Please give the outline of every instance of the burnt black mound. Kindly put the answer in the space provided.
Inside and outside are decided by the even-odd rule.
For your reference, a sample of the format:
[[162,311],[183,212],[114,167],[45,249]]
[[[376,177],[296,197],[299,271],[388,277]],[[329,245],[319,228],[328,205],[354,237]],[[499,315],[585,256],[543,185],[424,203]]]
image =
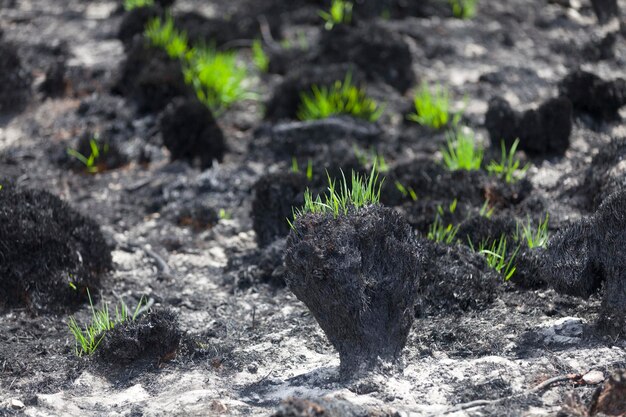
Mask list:
[[603,285],[604,296],[598,324],[600,329],[611,334],[622,334],[626,329],[626,237],[626,189],[613,194],[604,201],[593,216],[581,220],[560,232],[550,241],[545,259],[545,266],[551,274],[551,286],[564,293],[584,297],[588,297],[595,292]]
[[320,42],[320,51],[314,62],[330,64],[349,63],[356,65],[365,73],[370,81],[384,82],[403,93],[415,83],[415,76],[411,68],[412,62],[411,53],[408,45],[400,35],[375,24],[355,26],[337,25],[330,31],[325,31],[322,35]]
[[623,188],[626,187],[626,154],[626,138],[613,138],[611,142],[602,147],[597,154],[593,157],[592,161],[587,170],[584,182],[581,189],[582,193],[588,197],[589,210],[595,210],[606,197]]
[[185,83],[180,63],[169,58],[165,51],[150,47],[142,37],[136,37],[128,48],[125,59],[122,63],[120,68],[117,82],[113,88],[113,92],[123,96],[135,102],[140,112],[158,112],[167,106],[174,98],[184,96],[191,96],[192,93]]
[[97,350],[97,359],[103,362],[116,365],[125,365],[141,359],[158,362],[170,360],[174,358],[179,347],[182,336],[175,314],[168,310],[155,310],[134,321],[129,321],[117,326],[113,330],[106,332]]
[[395,361],[403,348],[413,321],[413,313],[418,297],[418,281],[422,271],[424,251],[422,246],[415,238],[407,222],[397,213],[391,209],[374,205],[349,212],[336,218],[331,214],[310,214],[298,217],[294,223],[294,229],[288,237],[285,260],[287,270],[286,281],[290,290],[309,308],[328,338],[340,355],[342,374],[347,376],[376,365],[379,359]]
[[21,60],[17,53],[17,48],[13,44],[3,40],[0,34],[0,55],[2,58],[0,61],[0,114],[5,113],[13,113],[22,110],[27,103],[30,93],[31,76],[22,65]]
[[604,80],[592,73],[580,70],[576,70],[568,74],[558,85],[560,94],[568,98],[572,103],[574,109],[579,112],[585,112],[600,120],[619,120],[618,110],[626,104],[626,80],[622,78],[618,78],[610,81]]
[[572,104],[567,98],[559,97],[548,100],[535,109],[531,109],[522,113],[515,111],[505,99],[496,97],[489,101],[489,107],[485,119],[485,125],[489,133],[492,145],[499,149],[503,140],[509,150],[517,137],[520,141],[518,148],[535,155],[556,154],[564,154],[569,146],[569,140],[572,129]]
[[57,197],[45,191],[19,189],[5,184],[0,191],[0,235],[2,239],[0,246],[0,306],[5,307],[27,307],[38,312],[67,310],[87,300],[86,293],[88,289],[95,294],[99,287],[102,274],[112,267],[111,255],[97,224],[75,211]]
[[172,160],[184,160],[193,165],[204,169],[212,166],[214,160],[221,161],[226,151],[226,143],[221,129],[209,109],[196,99],[178,99],[169,104],[161,116],[160,127],[164,144],[170,152]]
[[420,277],[420,284],[421,304],[416,312],[420,316],[460,313],[472,309],[482,309],[488,307],[502,289],[504,280],[501,276],[487,265],[485,258],[463,245],[447,245],[424,240],[423,244],[426,249],[424,272]]
[[260,178],[253,187],[254,197],[252,203],[252,214],[253,226],[259,246],[264,246],[268,245],[278,238],[287,236],[290,230],[288,220],[292,220],[294,208],[300,208],[304,203],[304,193],[309,183],[304,174],[288,172],[268,174]]

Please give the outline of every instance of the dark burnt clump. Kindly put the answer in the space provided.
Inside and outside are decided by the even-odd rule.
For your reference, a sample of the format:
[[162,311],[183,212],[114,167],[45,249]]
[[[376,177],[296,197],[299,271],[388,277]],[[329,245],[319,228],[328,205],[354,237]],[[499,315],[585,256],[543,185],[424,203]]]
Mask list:
[[310,310],[334,347],[338,350],[341,362],[341,374],[348,376],[376,365],[379,359],[390,361],[397,359],[405,343],[414,318],[414,311],[418,296],[418,280],[422,270],[424,252],[406,221],[397,213],[391,209],[375,205],[357,209],[351,208],[347,214],[336,218],[331,214],[308,214],[298,217],[288,238],[285,259],[287,271],[285,279],[289,288]]
[[158,112],[167,106],[174,98],[184,96],[191,96],[193,93],[185,83],[180,63],[176,60],[171,59],[164,50],[150,47],[142,37],[135,37],[129,47],[125,59],[121,65],[119,77],[112,91],[135,102],[140,112]]
[[592,73],[581,70],[575,70],[568,74],[559,84],[559,90],[560,94],[568,98],[572,103],[574,110],[581,112],[587,113],[600,120],[619,120],[619,109],[626,104],[626,79],[620,78],[609,81],[604,80]]
[[164,13],[160,6],[154,5],[155,6],[139,7],[135,8],[125,13],[119,28],[117,38],[124,44],[125,48],[130,47],[135,36],[143,34],[147,23],[152,19],[158,17],[162,17]]
[[170,152],[172,160],[187,160],[191,165],[198,166],[203,169],[211,167],[214,160],[221,162],[226,151],[226,144],[222,131],[210,110],[194,97],[193,99],[181,99],[175,100],[166,108],[161,117],[160,126],[164,144]]
[[417,312],[420,317],[440,313],[447,314],[486,308],[496,297],[502,285],[503,280],[497,272],[489,267],[483,256],[462,245],[447,245],[428,241],[424,241],[427,255],[423,273],[420,280],[421,305]]
[[258,180],[253,187],[254,197],[252,203],[252,214],[253,226],[259,246],[267,246],[279,238],[287,236],[290,230],[288,221],[293,215],[293,208],[302,206],[304,202],[304,193],[308,185],[307,178],[302,173],[284,172],[265,175]]
[[22,65],[22,61],[18,55],[16,46],[1,39],[1,33],[0,36],[0,74],[0,114],[18,112],[24,108],[30,95],[31,76]]
[[598,324],[600,329],[612,334],[624,333],[626,327],[626,188],[608,197],[591,217],[583,219],[563,230],[550,241],[545,259],[545,267],[552,278],[550,284],[559,291],[576,296],[588,297],[603,285],[604,291],[603,300]]
[[179,328],[176,315],[169,310],[155,310],[134,321],[128,321],[118,325],[112,330],[106,332],[98,347],[97,354],[99,359],[108,363],[122,365],[128,364],[134,361],[143,359],[161,362],[174,359],[180,344],[182,334]]
[[0,195],[0,307],[27,307],[36,311],[63,311],[87,301],[86,289],[95,294],[100,286],[101,275],[113,266],[110,251],[96,223],[92,220],[81,215],[57,197],[45,191],[18,189],[4,183]]
[[572,103],[567,98],[561,97],[549,99],[536,109],[531,109],[521,113],[514,110],[506,100],[500,97],[496,97],[490,100],[485,120],[485,125],[489,133],[492,144],[495,148],[500,149],[502,140],[509,150],[514,142],[519,137],[519,149],[535,155],[557,154],[563,155],[569,146],[569,140],[572,129]]
[[611,142],[601,148],[598,153],[594,156],[591,163],[588,168],[582,188],[582,193],[588,198],[588,208],[593,211],[598,207],[605,197],[612,194],[620,189],[626,187],[626,138],[614,138]]

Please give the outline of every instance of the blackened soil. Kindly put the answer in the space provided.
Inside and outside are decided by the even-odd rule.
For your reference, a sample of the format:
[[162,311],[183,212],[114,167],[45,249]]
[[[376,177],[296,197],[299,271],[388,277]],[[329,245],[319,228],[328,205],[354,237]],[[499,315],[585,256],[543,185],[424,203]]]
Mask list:
[[[526,392],[552,377],[595,370],[607,375],[626,367],[624,334],[605,331],[619,318],[613,306],[620,303],[615,271],[623,270],[623,246],[609,245],[623,235],[605,210],[595,214],[607,198],[625,186],[623,85],[626,51],[623,28],[610,21],[612,1],[586,1],[480,0],[474,19],[454,19],[447,1],[357,1],[353,25],[326,32],[317,11],[328,4],[319,0],[177,0],[171,12],[178,23],[186,22],[189,35],[241,53],[259,101],[246,100],[211,120],[204,111],[172,111],[194,95],[184,82],[180,64],[146,45],[140,34],[145,20],[170,6],[159,0],[156,8],[125,15],[118,1],[40,0],[0,1],[0,176],[1,194],[16,199],[0,213],[0,294],[11,292],[0,314],[0,415],[156,415],[181,416],[230,415],[392,415],[396,411],[421,416],[442,415],[465,401],[503,400],[452,414],[462,416],[575,415],[566,410],[573,394],[579,398],[578,410],[588,414],[598,386],[558,383],[537,394]],[[285,235],[291,231],[285,219],[308,185],[314,192],[325,191],[327,175],[337,178],[353,169],[368,173],[375,152],[386,161],[382,203],[409,221],[417,239],[422,239],[442,206],[444,223],[461,224],[462,235],[478,240],[489,234],[510,233],[515,221],[539,221],[549,214],[550,233],[561,258],[544,249],[520,249],[515,275],[507,284],[464,244],[449,246],[430,244],[417,307],[409,312],[414,321],[397,363],[347,381],[340,379],[340,357],[306,306],[285,287]],[[451,104],[486,149],[485,164],[500,157],[500,139],[527,139],[519,158],[532,164],[525,179],[509,185],[484,171],[449,173],[440,163],[447,132],[409,123],[413,92],[421,80],[449,87]],[[348,74],[386,109],[377,124],[342,117],[314,122],[296,121],[301,91],[343,79]],[[154,311],[110,336],[101,356],[77,358],[67,323],[72,313],[82,326],[93,316],[84,297],[88,286],[96,308],[125,302],[132,310],[143,295]],[[96,135],[122,158],[91,175],[66,153],[69,147],[88,153],[85,145]],[[587,287],[573,295],[557,292],[557,259],[588,272]],[[515,120],[492,138],[486,118],[493,97],[505,99]],[[252,63],[249,45],[254,38],[262,39],[272,58],[270,74],[260,74]],[[396,271],[402,266],[396,252],[384,263]],[[494,213],[490,222],[479,215],[485,200]],[[381,253],[359,260],[375,269]],[[601,233],[606,252],[591,253]],[[397,183],[415,192],[417,201],[399,191]],[[294,157],[300,174],[291,174]],[[310,160],[313,174],[304,180]]]

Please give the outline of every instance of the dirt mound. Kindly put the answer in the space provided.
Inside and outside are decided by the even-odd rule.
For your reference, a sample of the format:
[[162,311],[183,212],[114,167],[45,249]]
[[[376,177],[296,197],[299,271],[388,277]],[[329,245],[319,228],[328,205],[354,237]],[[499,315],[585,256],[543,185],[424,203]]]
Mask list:
[[140,112],[158,112],[167,106],[174,98],[184,96],[191,96],[192,92],[185,84],[180,63],[169,58],[165,52],[159,49],[150,47],[142,37],[136,37],[128,49],[126,59],[121,63],[119,78],[113,89],[114,93],[119,94],[135,102]]
[[355,27],[344,25],[335,26],[332,30],[323,32],[320,42],[319,56],[315,58],[315,62],[326,64],[348,63],[356,65],[367,75],[368,80],[386,83],[402,93],[406,92],[415,82],[415,76],[412,71],[412,58],[408,45],[400,35],[374,23]]
[[0,259],[0,304],[7,307],[27,307],[37,311],[64,311],[87,300],[86,293],[88,288],[94,295],[100,286],[101,275],[112,266],[111,254],[96,223],[76,212],[60,199],[45,191],[17,189],[5,183],[0,191]]
[[509,150],[516,138],[520,139],[519,148],[535,155],[558,154],[563,155],[569,146],[569,140],[572,129],[572,104],[568,99],[560,97],[548,100],[535,109],[531,109],[522,113],[515,111],[504,98],[496,97],[490,100],[488,110],[485,117],[485,125],[489,133],[492,146],[500,150],[502,139]]
[[121,21],[117,36],[118,39],[124,44],[125,48],[129,48],[133,43],[134,36],[143,34],[147,23],[152,19],[158,17],[162,17],[164,14],[162,9],[157,6],[149,6],[147,7],[140,7],[133,9],[125,14]]
[[152,360],[160,362],[169,360],[175,357],[181,340],[182,334],[178,326],[176,315],[168,310],[156,310],[134,321],[129,321],[117,326],[112,330],[107,332],[98,347],[97,354],[98,359],[109,364],[125,365],[140,359]]
[[254,195],[252,203],[252,214],[253,228],[256,234],[256,240],[260,247],[268,245],[278,238],[286,237],[291,229],[287,220],[291,220],[293,215],[293,209],[300,207],[304,204],[304,193],[308,186],[307,178],[302,173],[284,172],[265,175],[258,180],[253,188]]
[[27,103],[30,96],[31,77],[24,68],[20,58],[17,53],[17,48],[12,44],[0,39],[0,55],[2,58],[0,61],[0,114],[5,113],[16,113],[23,109]]
[[550,282],[555,289],[564,293],[584,297],[588,297],[604,285],[604,296],[599,321],[599,327],[606,332],[613,334],[623,333],[626,329],[626,252],[626,211],[626,189],[614,193],[604,201],[594,215],[579,221],[559,233],[550,241],[545,259],[545,268],[549,271],[552,278]]
[[354,211],[335,219],[332,214],[301,216],[294,222],[295,229],[288,236],[285,260],[287,271],[286,279],[289,289],[309,308],[328,338],[340,355],[342,374],[349,375],[377,364],[379,359],[392,361],[397,358],[405,344],[413,319],[413,313],[418,297],[418,279],[421,274],[424,253],[422,245],[415,240],[412,230],[403,218],[393,210],[379,206],[371,206]]
[[495,299],[503,284],[503,278],[496,272],[488,266],[483,256],[475,253],[467,247],[462,245],[448,245],[427,241],[422,242],[426,249],[424,272],[420,279],[420,292],[422,299],[417,314],[421,317],[436,314],[444,314],[457,313],[473,309],[484,309]]
[[572,103],[574,110],[587,113],[600,120],[619,120],[619,109],[626,104],[626,80],[622,78],[618,78],[610,81],[606,81],[592,73],[580,70],[576,70],[568,74],[559,84],[559,90],[560,94],[568,98]]
[[601,148],[599,152],[594,156],[586,174],[584,182],[582,186],[582,192],[589,198],[589,209],[594,210],[599,206],[606,197],[623,188],[626,187],[626,138],[614,138],[609,144]]
[[198,166],[203,169],[211,167],[214,160],[222,161],[226,148],[225,140],[221,129],[209,109],[196,99],[174,100],[166,109],[161,116],[160,127],[164,144],[170,152],[172,160],[185,160],[194,166]]

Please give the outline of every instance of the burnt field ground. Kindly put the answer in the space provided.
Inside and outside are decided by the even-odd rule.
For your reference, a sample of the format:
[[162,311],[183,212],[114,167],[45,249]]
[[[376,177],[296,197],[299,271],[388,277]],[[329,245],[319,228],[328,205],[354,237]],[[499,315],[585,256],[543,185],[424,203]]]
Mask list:
[[[121,2],[104,0],[0,0],[0,416],[559,416],[626,415],[626,31],[624,1],[554,0],[478,0],[474,16],[460,16],[449,1],[366,1],[354,3],[351,18],[326,27],[320,13],[331,6],[323,0],[162,0],[127,12]],[[304,205],[307,188],[315,195],[327,191],[329,176],[338,182],[353,171],[367,177],[374,168],[379,171],[380,201],[338,213],[292,213]],[[368,114],[307,118],[302,111],[302,94],[346,83],[346,76],[378,107]],[[194,66],[199,44],[230,52],[241,72],[236,99],[211,101]],[[421,119],[413,97],[426,86],[447,90],[448,119],[436,126]],[[82,328],[109,308],[108,331],[94,333],[93,352],[82,351],[70,329],[73,322]],[[185,40],[184,45],[160,44],[143,33],[153,20],[170,21]],[[460,152],[460,138],[470,138],[481,159],[471,170],[449,164],[450,151]],[[501,161],[501,143],[517,167],[508,178],[491,163]],[[128,306],[128,319],[117,323],[122,303]]]

